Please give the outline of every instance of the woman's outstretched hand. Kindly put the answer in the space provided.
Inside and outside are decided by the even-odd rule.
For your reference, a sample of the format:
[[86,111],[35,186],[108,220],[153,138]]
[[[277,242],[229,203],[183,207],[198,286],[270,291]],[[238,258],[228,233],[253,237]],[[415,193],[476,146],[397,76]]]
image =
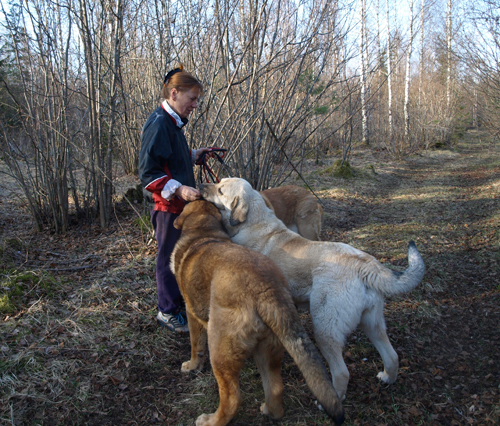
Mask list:
[[194,201],[201,198],[201,193],[195,188],[184,185],[182,185],[175,191],[175,195],[186,201]]

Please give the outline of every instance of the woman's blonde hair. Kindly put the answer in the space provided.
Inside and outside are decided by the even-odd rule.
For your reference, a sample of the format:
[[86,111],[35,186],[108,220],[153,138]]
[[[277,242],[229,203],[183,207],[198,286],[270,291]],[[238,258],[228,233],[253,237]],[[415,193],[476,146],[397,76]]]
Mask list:
[[179,64],[179,66],[167,73],[164,79],[164,83],[161,91],[161,95],[162,99],[169,99],[171,90],[173,88],[177,89],[179,92],[188,91],[195,87],[198,87],[200,91],[200,96],[203,91],[203,86],[199,80],[189,73],[184,70],[183,64]]

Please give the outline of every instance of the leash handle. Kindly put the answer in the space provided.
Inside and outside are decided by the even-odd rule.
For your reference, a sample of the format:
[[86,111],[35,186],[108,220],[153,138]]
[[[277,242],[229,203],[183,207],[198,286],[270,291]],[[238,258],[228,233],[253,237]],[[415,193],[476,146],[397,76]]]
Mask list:
[[196,161],[195,164],[200,166],[199,173],[199,181],[202,182],[203,173],[208,184],[212,179],[212,183],[218,183],[219,179],[218,178],[213,171],[207,164],[207,156],[212,153],[218,161],[222,164],[224,164],[223,159],[227,151],[227,149],[215,147],[211,147],[208,151],[204,151]]
[[196,161],[195,164],[197,165],[201,165],[206,164],[206,157],[208,154],[213,153],[218,160],[218,161],[222,162],[222,160],[224,157],[227,151],[227,149],[214,147],[209,148],[209,151],[204,151]]

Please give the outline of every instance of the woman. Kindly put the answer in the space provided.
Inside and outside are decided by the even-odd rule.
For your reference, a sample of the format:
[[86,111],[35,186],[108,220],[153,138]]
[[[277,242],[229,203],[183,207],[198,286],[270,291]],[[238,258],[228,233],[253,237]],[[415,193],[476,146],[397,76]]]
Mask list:
[[170,256],[181,232],[173,227],[173,221],[182,211],[186,203],[200,198],[200,193],[195,187],[195,179],[193,171],[193,164],[200,155],[209,148],[194,150],[189,149],[182,127],[187,124],[189,115],[197,106],[203,88],[201,83],[180,65],[165,76],[161,93],[162,103],[148,118],[141,132],[141,149],[139,159],[139,174],[146,200],[154,206],[151,210],[151,219],[158,245],[156,273],[158,296],[158,311],[157,320],[159,324],[175,332],[187,332],[188,328],[181,294],[174,276],[169,267]]

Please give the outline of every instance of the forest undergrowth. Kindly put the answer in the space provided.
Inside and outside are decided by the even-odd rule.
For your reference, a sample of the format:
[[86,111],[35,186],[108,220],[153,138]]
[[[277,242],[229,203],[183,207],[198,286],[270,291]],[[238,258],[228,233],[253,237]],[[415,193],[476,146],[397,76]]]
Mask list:
[[[355,149],[350,162],[356,174],[352,179],[337,179],[326,171],[336,158],[306,161],[302,174],[323,204],[326,218],[321,239],[348,243],[375,256],[382,262],[402,271],[407,265],[407,242],[414,240],[426,263],[426,274],[421,284],[413,292],[387,300],[385,313],[390,339],[400,358],[399,378],[394,385],[381,384],[375,376],[383,368],[380,356],[361,331],[353,332],[345,346],[344,356],[351,376],[345,401],[346,425],[492,425],[500,423],[500,390],[499,386],[500,328],[500,148],[479,132],[469,132],[450,149],[427,150],[398,163],[389,159],[385,153],[362,148]],[[155,243],[146,229],[138,225],[139,204],[134,209],[125,201],[116,203],[114,221],[108,230],[89,223],[73,224],[68,234],[36,233],[17,189],[3,180],[0,201],[0,425],[192,425],[201,413],[214,411],[219,403],[217,386],[209,365],[197,374],[182,375],[179,366],[191,356],[188,335],[173,335],[156,326]],[[313,425],[332,424],[316,406],[314,399],[292,359],[287,354],[282,369],[285,386],[285,415],[280,423],[261,416],[259,408],[264,396],[259,376],[252,359],[247,362],[241,376],[243,403],[232,425]],[[123,190],[136,185],[136,179],[124,176],[120,182]],[[312,337],[310,317],[304,312],[302,319]],[[287,183],[304,184],[293,175]]]

